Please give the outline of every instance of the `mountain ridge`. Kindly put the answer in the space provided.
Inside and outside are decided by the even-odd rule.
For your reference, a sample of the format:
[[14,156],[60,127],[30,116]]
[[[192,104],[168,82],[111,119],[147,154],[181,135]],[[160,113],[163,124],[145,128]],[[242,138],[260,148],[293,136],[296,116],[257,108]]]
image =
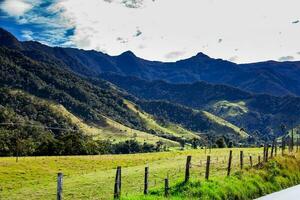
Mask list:
[[[21,45],[21,49],[23,53],[32,58],[43,61],[43,58],[52,62],[56,62],[69,68],[76,73],[89,77],[97,77],[102,73],[117,73],[118,75],[133,76],[150,81],[157,80],[164,80],[171,83],[191,83],[199,81],[204,81],[215,84],[224,84],[240,88],[240,89],[255,93],[265,93],[277,96],[292,95],[300,95],[300,80],[296,77],[300,77],[300,62],[280,62],[270,61],[246,64],[237,64],[220,59],[213,59],[202,53],[200,53],[190,58],[181,60],[174,62],[169,62],[149,61],[138,57],[128,51],[117,56],[113,56],[92,50],[88,51],[70,48],[50,47],[34,42],[19,42],[17,46]],[[0,32],[6,31],[1,29]]]

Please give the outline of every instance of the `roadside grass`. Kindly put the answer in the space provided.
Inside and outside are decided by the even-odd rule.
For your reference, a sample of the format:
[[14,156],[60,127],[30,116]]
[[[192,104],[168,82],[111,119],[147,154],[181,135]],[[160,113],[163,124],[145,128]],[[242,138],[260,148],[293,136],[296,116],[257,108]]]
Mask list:
[[225,199],[232,200],[241,200],[254,199],[276,191],[277,191],[296,185],[300,183],[300,166],[299,155],[295,156],[279,157],[273,159],[266,163],[249,168],[249,167],[245,170],[235,172],[231,177],[213,178],[208,181],[201,181],[193,179],[185,184],[181,181],[176,183],[176,185],[170,188],[170,195],[168,198],[164,198],[164,193],[163,189],[155,190],[151,191],[148,196],[132,196],[122,199],[129,199],[133,200],[138,199],[190,199],[217,200]]
[[[187,154],[192,156],[192,163],[191,174],[192,180],[204,180],[205,161],[209,151],[206,154],[204,149],[179,151],[175,150],[168,152],[149,153],[141,154],[117,155],[77,156],[28,157],[23,157],[16,163],[15,158],[0,158],[0,199],[29,199],[33,200],[42,199],[55,199],[56,191],[56,180],[57,172],[64,172],[64,184],[63,189],[64,199],[112,199],[115,174],[115,170],[117,166],[122,166],[122,197],[128,197],[140,198],[143,192],[144,170],[145,166],[149,166],[150,172],[149,178],[150,182],[149,189],[152,191],[159,191],[164,185],[163,179],[169,175],[170,181],[170,186],[173,187],[180,183],[184,177],[184,171]],[[226,169],[229,149],[213,149],[210,154],[212,158],[211,173],[211,178],[218,180],[226,176]],[[262,152],[262,149],[254,148],[247,148],[243,149],[245,156],[245,165],[250,165],[246,156],[251,155],[255,157]],[[239,170],[239,151],[242,149],[233,149],[233,173]],[[152,195],[146,198],[159,198],[161,196]],[[257,159],[252,161],[256,163]]]

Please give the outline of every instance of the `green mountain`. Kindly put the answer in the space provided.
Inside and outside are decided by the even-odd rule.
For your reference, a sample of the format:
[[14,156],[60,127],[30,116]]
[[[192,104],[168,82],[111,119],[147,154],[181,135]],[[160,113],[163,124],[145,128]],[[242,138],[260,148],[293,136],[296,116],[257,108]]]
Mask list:
[[33,41],[20,42],[9,33],[0,28],[0,44],[17,49],[27,56],[35,60],[55,64],[66,67],[79,74],[90,77],[98,77],[102,73],[113,73],[125,76],[134,76],[148,81],[159,80],[163,80],[172,83],[193,83],[199,81],[203,81],[215,84],[224,84],[239,88],[243,90],[258,93],[265,93],[278,96],[289,95],[300,95],[300,84],[299,80],[300,72],[300,62],[280,62],[270,61],[258,63],[246,64],[242,65],[219,59],[214,59],[202,53],[199,53],[193,57],[175,62],[163,62],[151,61],[139,58],[129,51],[123,53],[117,56],[112,56],[99,52],[93,50],[89,51],[71,48],[50,47]]
[[114,74],[102,74],[101,77],[113,83],[117,86],[138,97],[148,100],[162,100],[183,105],[195,109],[205,110],[239,127],[243,127],[250,135],[257,131],[261,138],[266,137],[281,136],[282,132],[280,128],[282,123],[290,129],[300,124],[300,97],[291,96],[277,97],[265,94],[257,94],[249,93],[233,87],[225,85],[217,85],[204,82],[198,82],[191,84],[173,84],[162,81],[153,81],[151,82],[133,77],[127,77]]
[[[150,149],[159,142],[170,147],[177,146],[183,140],[201,139],[201,132],[214,133],[216,130],[209,128],[192,128],[185,122],[180,123],[166,117],[163,123],[156,118],[155,113],[148,113],[140,106],[138,98],[117,89],[114,85],[100,79],[90,79],[74,73],[67,67],[61,66],[57,63],[35,60],[29,57],[17,48],[9,48],[1,46],[0,51],[0,84],[1,94],[0,105],[3,110],[1,120],[2,125],[0,131],[1,149],[4,155],[9,155],[16,152],[16,144],[20,144],[23,155],[34,155],[79,154],[84,154],[112,152],[111,147],[116,152],[124,152],[121,147],[112,145],[129,140],[133,140],[146,146],[138,147],[139,151],[144,151],[143,148]],[[233,135],[233,139],[238,140],[243,137],[232,128],[220,133],[221,136]],[[220,123],[213,120],[203,120],[202,123]],[[43,145],[47,149],[40,149]],[[137,147],[126,147],[125,149],[133,148]],[[207,115],[207,119],[212,117]],[[121,145],[130,145],[125,143]],[[224,125],[225,128],[229,123]]]

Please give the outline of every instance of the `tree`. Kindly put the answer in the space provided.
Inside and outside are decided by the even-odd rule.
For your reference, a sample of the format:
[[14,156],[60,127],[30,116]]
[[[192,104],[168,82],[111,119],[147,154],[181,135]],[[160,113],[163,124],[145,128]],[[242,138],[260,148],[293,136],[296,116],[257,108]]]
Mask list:
[[191,142],[192,143],[192,147],[195,149],[197,149],[197,148],[200,143],[199,139],[195,138],[193,138]]
[[226,145],[225,141],[223,137],[220,138],[216,140],[216,144],[218,148],[225,148],[226,146]]
[[181,148],[181,150],[184,150],[185,145],[185,141],[186,140],[183,139],[179,140],[179,141]]

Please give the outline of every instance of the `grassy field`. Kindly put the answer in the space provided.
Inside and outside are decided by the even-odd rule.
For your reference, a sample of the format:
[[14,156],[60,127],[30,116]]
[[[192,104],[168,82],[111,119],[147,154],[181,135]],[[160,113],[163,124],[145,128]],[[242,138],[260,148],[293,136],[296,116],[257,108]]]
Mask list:
[[[251,200],[293,186],[300,184],[300,158],[298,153],[293,152],[283,157],[279,156],[271,159],[267,162],[263,162],[250,168],[249,166],[244,170],[235,172],[228,177],[216,177],[208,181],[194,180],[196,179],[191,180],[186,183],[179,181],[169,189],[169,194],[168,198],[164,198],[164,190],[163,188],[151,191],[147,196],[143,195],[134,195],[129,197],[125,197],[124,199],[137,200],[156,200],[160,199],[185,200],[226,200]],[[291,199],[297,198],[295,196]]]
[[[64,199],[112,199],[115,173],[116,166],[122,166],[122,197],[142,195],[143,187],[144,166],[149,166],[150,172],[150,190],[156,190],[163,187],[163,179],[168,176],[170,180],[170,185],[173,186],[184,178],[184,168],[187,154],[192,156],[191,180],[204,180],[205,161],[207,155],[211,155],[212,160],[211,169],[211,179],[222,179],[226,176],[226,171],[229,149],[212,149],[211,154],[208,149],[205,155],[205,149],[200,149],[196,150],[174,151],[167,152],[140,154],[122,155],[79,156],[43,157],[28,157],[20,158],[18,163],[14,158],[0,158],[0,199],[55,199],[56,191],[56,176],[57,172],[64,172]],[[253,162],[257,163],[258,154],[262,154],[262,149],[252,148],[243,149],[245,157],[245,166],[249,165],[249,155],[253,155]],[[233,149],[233,172],[239,171],[239,153],[241,149]]]

